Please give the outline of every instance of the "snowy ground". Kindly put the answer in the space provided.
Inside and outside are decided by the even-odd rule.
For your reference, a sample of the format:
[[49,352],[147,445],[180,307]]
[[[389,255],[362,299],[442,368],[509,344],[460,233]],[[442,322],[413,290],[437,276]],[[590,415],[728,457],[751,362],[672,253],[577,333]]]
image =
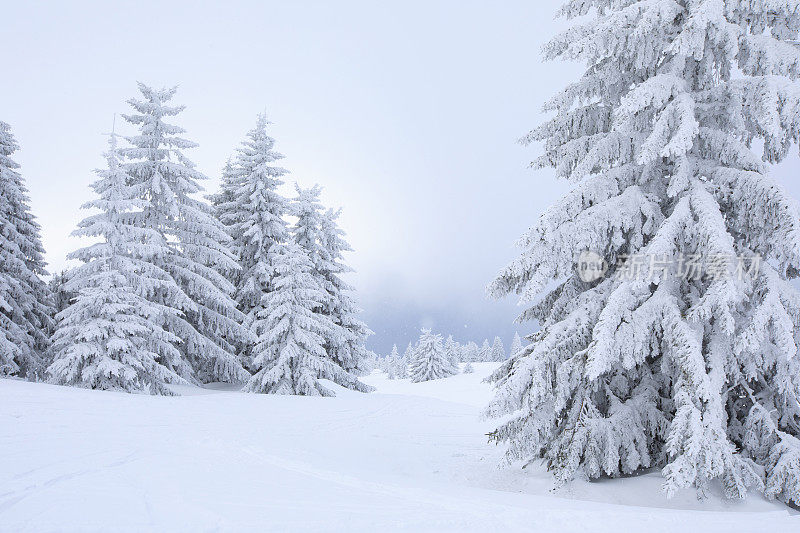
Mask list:
[[715,497],[700,503],[689,490],[669,501],[659,491],[661,480],[657,475],[594,483],[576,483],[554,494],[550,477],[539,469],[500,468],[502,450],[486,443],[485,433],[491,426],[477,415],[491,393],[480,381],[495,365],[475,364],[476,373],[420,384],[388,380],[378,372],[364,379],[379,389],[367,395],[340,390],[336,399],[247,395],[219,387],[182,389],[183,397],[167,398],[82,390],[0,379],[0,531],[389,531],[518,531],[676,531],[800,531],[798,512],[753,494],[746,502],[731,502]]

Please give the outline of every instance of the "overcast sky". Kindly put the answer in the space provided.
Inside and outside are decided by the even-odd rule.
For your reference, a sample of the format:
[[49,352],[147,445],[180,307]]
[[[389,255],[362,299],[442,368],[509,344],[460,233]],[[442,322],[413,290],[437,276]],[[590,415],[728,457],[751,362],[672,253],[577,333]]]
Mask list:
[[91,170],[103,165],[101,156],[114,114],[128,112],[125,100],[136,95],[136,80],[158,86],[180,85],[176,100],[188,108],[176,121],[199,146],[187,153],[210,178],[205,187],[215,190],[221,167],[264,108],[273,124],[271,131],[291,173],[283,192],[291,195],[293,182],[323,185],[325,204],[345,208],[341,221],[355,251],[349,257],[365,320],[376,333],[368,345],[383,354],[396,342],[402,350],[423,324],[463,341],[500,335],[507,346],[516,328],[523,334],[531,328],[512,324],[518,310],[514,301],[497,302],[485,299],[485,285],[516,253],[514,242],[547,206],[567,189],[548,172],[526,168],[539,149],[521,147],[516,140],[541,121],[540,104],[581,71],[578,66],[541,62],[540,45],[566,25],[552,18],[559,1],[483,2],[354,2],[137,2],[5,2],[0,47],[4,52],[0,90],[0,119],[10,123],[22,149],[16,156],[31,191],[33,208],[41,223],[51,272],[66,266],[65,255],[81,243],[68,235],[84,215],[78,207],[90,197]]

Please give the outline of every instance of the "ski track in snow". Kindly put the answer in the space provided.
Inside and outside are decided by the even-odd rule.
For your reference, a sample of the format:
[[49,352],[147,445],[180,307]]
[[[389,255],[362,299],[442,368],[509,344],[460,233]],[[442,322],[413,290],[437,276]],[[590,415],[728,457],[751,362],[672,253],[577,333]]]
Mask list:
[[0,531],[616,531],[628,529],[656,532],[686,529],[707,531],[800,530],[800,515],[780,503],[768,502],[755,493],[743,502],[728,502],[717,495],[701,502],[689,490],[668,501],[660,491],[662,480],[656,473],[632,478],[591,483],[575,482],[554,493],[550,476],[539,467],[502,466],[502,448],[487,444],[485,434],[493,426],[478,415],[492,392],[481,381],[497,364],[474,364],[476,373],[416,384],[375,373],[364,379],[379,389],[368,396],[337,388],[338,398],[282,397],[239,393],[229,387],[179,388],[184,397],[168,398],[83,390],[0,379]]

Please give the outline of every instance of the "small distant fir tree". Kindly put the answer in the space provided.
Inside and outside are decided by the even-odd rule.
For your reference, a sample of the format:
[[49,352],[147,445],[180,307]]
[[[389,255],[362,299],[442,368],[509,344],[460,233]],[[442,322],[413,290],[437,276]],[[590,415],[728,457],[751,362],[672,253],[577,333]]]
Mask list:
[[480,350],[478,346],[475,342],[470,341],[463,347],[462,354],[462,362],[478,362],[480,359]]
[[503,344],[500,338],[496,336],[493,342],[490,353],[490,361],[496,362],[500,362],[506,360],[506,356]]
[[460,356],[462,348],[459,343],[454,340],[452,335],[449,335],[446,340],[444,346],[445,352],[452,365],[457,368],[460,361]]
[[477,361],[482,362],[492,361],[492,350],[490,345],[488,339],[485,339],[479,351]]
[[419,340],[414,350],[414,354],[408,368],[408,375],[413,383],[443,378],[455,374],[459,371],[446,354],[441,335],[433,334],[430,329],[423,329]]
[[394,344],[391,353],[385,357],[385,362],[387,369],[388,379],[392,380],[405,377],[406,373],[405,365],[398,352],[396,344]]
[[509,357],[511,357],[519,353],[523,348],[521,339],[518,332],[515,332],[512,342],[510,350]]

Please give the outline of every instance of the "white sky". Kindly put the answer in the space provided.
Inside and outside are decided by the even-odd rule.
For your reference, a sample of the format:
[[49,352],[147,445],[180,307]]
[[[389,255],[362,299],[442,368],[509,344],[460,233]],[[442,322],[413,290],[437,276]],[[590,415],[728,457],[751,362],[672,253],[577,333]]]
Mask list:
[[567,189],[549,173],[526,169],[538,148],[523,148],[515,141],[540,121],[540,104],[580,72],[579,66],[541,62],[540,46],[566,25],[553,19],[558,0],[490,2],[361,2],[137,2],[3,2],[0,47],[4,52],[0,90],[0,119],[10,123],[22,149],[16,156],[31,191],[33,209],[41,222],[51,272],[65,266],[65,255],[80,244],[68,235],[84,215],[78,207],[89,198],[92,169],[99,167],[113,113],[127,113],[126,99],[136,95],[136,80],[159,86],[181,85],[175,101],[188,106],[177,121],[200,146],[188,154],[212,180],[205,185],[212,191],[224,161],[254,123],[256,114],[266,107],[278,149],[287,156],[283,163],[292,173],[283,192],[291,194],[294,179],[304,186],[321,183],[326,205],[344,207],[342,223],[356,252],[350,255],[365,319],[377,333],[369,345],[384,353],[396,341],[402,350],[423,323],[463,340],[500,334],[508,346],[518,309],[512,303],[485,300],[483,287],[517,253],[512,244],[549,204]]

